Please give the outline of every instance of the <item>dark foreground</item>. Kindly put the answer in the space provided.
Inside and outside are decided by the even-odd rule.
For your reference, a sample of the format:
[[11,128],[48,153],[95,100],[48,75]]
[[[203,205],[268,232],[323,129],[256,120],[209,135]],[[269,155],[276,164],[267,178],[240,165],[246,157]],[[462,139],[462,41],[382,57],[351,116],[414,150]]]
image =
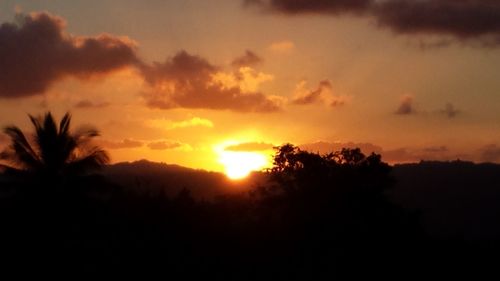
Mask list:
[[[500,246],[493,219],[499,218],[498,208],[485,198],[485,213],[490,212],[489,222],[474,224],[485,229],[467,229],[467,214],[449,212],[462,206],[441,206],[445,211],[440,211],[434,206],[436,195],[430,195],[429,202],[414,194],[414,186],[399,186],[389,167],[378,162],[368,164],[325,167],[319,159],[301,159],[307,165],[291,169],[287,166],[274,170],[269,185],[254,188],[251,192],[237,195],[219,196],[211,200],[201,200],[185,189],[172,196],[163,192],[135,190],[112,183],[109,179],[97,176],[83,178],[57,187],[47,186],[45,182],[4,186],[0,204],[0,219],[1,275],[61,275],[72,278],[88,274],[94,276],[157,276],[174,279],[199,278],[221,280],[314,280],[348,276],[395,277],[399,279],[446,277],[470,274],[476,279],[485,274],[498,274]],[[457,228],[451,228],[453,233],[443,232],[429,214],[460,222],[457,216],[466,220]],[[411,171],[397,170],[413,183],[418,180],[409,174],[422,178],[421,170],[415,168]],[[464,198],[458,202],[456,193],[450,192],[449,204],[468,204]],[[437,185],[450,190],[446,182],[438,181]],[[486,185],[478,179],[476,191]]]

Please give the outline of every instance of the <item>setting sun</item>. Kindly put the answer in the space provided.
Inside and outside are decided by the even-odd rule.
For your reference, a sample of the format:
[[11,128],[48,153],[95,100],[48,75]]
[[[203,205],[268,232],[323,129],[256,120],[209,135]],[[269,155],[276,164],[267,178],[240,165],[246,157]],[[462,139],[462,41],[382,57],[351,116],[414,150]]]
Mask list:
[[223,151],[220,155],[219,161],[224,167],[224,171],[227,176],[231,179],[235,180],[242,179],[246,177],[253,171],[257,171],[262,169],[268,166],[268,161],[265,155],[255,152],[243,152]]

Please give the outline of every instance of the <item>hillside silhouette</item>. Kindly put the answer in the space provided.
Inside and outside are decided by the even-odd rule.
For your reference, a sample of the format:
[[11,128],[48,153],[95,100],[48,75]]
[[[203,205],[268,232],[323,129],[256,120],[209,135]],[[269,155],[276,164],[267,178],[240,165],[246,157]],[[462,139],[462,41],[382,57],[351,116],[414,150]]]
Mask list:
[[159,163],[144,160],[131,162],[123,162],[105,166],[101,172],[108,180],[129,189],[142,190],[145,192],[163,192],[170,197],[174,196],[184,189],[189,189],[194,198],[200,200],[204,199],[209,200],[221,195],[240,193],[265,181],[266,174],[261,172],[254,172],[246,181],[233,181],[227,178],[227,176],[221,173],[189,168],[173,164]]
[[393,174],[396,181],[395,188],[389,192],[393,201],[407,208],[419,210],[422,215],[422,221],[425,227],[431,235],[445,239],[460,239],[485,243],[497,240],[500,234],[500,165],[491,163],[475,164],[471,162],[456,161],[446,162],[422,161],[421,163],[397,165],[393,166]]
[[[497,255],[499,249],[499,165],[461,162],[435,162],[390,166],[377,153],[365,154],[359,149],[344,149],[323,155],[302,150],[291,143],[276,147],[273,166],[268,172],[253,173],[249,180],[234,184],[221,174],[160,163],[141,161],[108,165],[105,152],[92,144],[86,154],[72,154],[78,145],[89,144],[96,131],[87,131],[85,142],[73,142],[77,136],[69,128],[69,114],[58,124],[49,113],[39,119],[32,118],[36,136],[33,141],[22,137],[21,131],[11,127],[11,145],[2,155],[5,162],[0,175],[1,266],[4,274],[59,274],[69,277],[110,273],[114,276],[157,276],[176,279],[200,278],[222,280],[316,280],[348,277],[377,276],[405,278],[440,274],[449,275],[496,273]],[[74,172],[73,165],[83,159],[91,159],[88,165]]]
[[[394,181],[394,187],[386,191],[389,199],[393,202],[407,209],[419,211],[423,226],[430,235],[443,238],[462,238],[471,241],[485,241],[498,239],[500,235],[500,188],[500,165],[491,163],[476,164],[471,162],[457,161],[440,162],[436,161],[423,161],[419,163],[393,165],[390,173]],[[140,160],[140,161],[119,163],[105,166],[102,171],[103,175],[112,182],[131,189],[140,189],[146,192],[158,193],[162,191],[169,196],[175,196],[184,188],[189,189],[193,198],[201,200],[213,200],[218,197],[227,194],[237,194],[248,191],[260,184],[266,183],[269,179],[270,175],[264,172],[253,172],[245,182],[235,182],[230,180],[222,173],[193,169],[175,165]]]

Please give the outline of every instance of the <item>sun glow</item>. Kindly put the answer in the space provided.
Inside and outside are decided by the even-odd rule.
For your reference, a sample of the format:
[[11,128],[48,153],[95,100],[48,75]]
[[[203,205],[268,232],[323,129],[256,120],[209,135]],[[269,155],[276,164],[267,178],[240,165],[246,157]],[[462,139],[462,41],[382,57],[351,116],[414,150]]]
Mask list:
[[267,167],[269,162],[265,155],[255,152],[242,152],[226,151],[222,151],[219,157],[219,161],[224,167],[224,171],[227,176],[231,179],[235,180],[242,179],[246,177],[253,171],[257,171]]

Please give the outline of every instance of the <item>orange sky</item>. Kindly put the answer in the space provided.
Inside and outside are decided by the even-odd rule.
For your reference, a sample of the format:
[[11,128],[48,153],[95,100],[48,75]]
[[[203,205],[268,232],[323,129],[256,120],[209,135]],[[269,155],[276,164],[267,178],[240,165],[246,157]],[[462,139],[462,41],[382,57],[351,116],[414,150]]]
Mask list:
[[[445,0],[434,1],[435,9],[447,9],[458,20],[452,24],[432,25],[432,14],[419,15],[417,6],[414,10],[419,23],[411,27],[398,16],[398,12],[384,7],[354,6],[345,1],[333,1],[322,8],[306,1],[297,6],[290,1],[233,1],[184,1],[7,1],[0,4],[0,71],[0,125],[16,124],[29,130],[27,113],[38,114],[51,109],[58,117],[70,110],[76,124],[93,124],[103,133],[99,143],[110,151],[113,162],[146,159],[218,171],[224,170],[224,154],[255,153],[269,159],[274,145],[290,142],[311,150],[324,152],[346,146],[359,146],[366,152],[381,152],[384,159],[392,163],[430,159],[441,160],[458,159],[500,162],[500,81],[497,76],[500,70],[500,20],[492,19],[492,26],[477,30],[471,28],[478,19],[466,12],[478,8],[470,4],[442,4]],[[491,2],[490,11],[500,14],[500,6]],[[5,145],[5,138],[0,136],[0,146]],[[366,0],[366,5],[377,5]]]

